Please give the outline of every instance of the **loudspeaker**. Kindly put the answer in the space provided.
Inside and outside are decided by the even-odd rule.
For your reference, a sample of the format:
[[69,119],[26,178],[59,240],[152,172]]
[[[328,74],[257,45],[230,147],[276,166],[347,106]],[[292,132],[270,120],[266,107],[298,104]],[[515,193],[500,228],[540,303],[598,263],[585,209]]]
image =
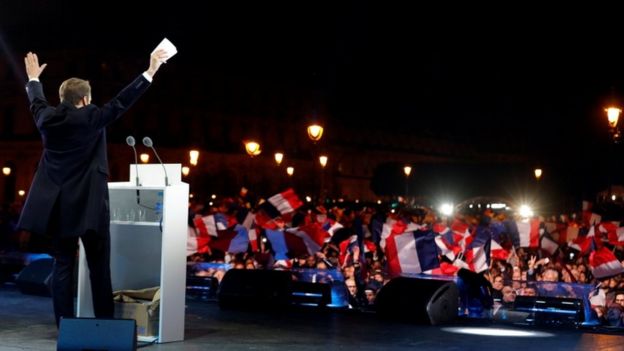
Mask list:
[[84,318],[62,318],[60,322],[59,333],[57,344],[57,351],[105,350],[110,351],[131,351],[137,349],[137,342],[136,321],[133,319],[106,319]]
[[284,308],[290,304],[290,294],[292,290],[292,280],[291,273],[287,271],[257,270],[230,269],[224,276],[217,291],[218,304],[222,308],[248,308],[246,309]]
[[23,268],[16,278],[15,282],[19,290],[24,294],[28,294],[44,296],[51,296],[51,291],[50,287],[52,270],[54,260],[51,258],[43,258],[31,262],[30,264]]
[[451,281],[402,277],[398,277],[391,280],[379,290],[375,300],[375,308],[378,315],[385,318],[403,321],[435,325],[453,321],[457,318],[459,305],[459,291],[455,283]]

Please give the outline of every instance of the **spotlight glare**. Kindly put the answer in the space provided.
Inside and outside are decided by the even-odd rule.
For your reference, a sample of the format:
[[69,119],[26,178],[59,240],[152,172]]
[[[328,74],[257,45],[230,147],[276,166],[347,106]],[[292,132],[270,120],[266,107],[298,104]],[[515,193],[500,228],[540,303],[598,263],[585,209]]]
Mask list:
[[454,208],[453,204],[447,203],[445,203],[441,205],[439,209],[440,213],[444,216],[451,216],[453,213]]
[[449,327],[447,328],[442,328],[443,331],[454,333],[476,335],[492,336],[515,337],[553,337],[554,334],[545,332],[537,331],[520,330],[497,328],[485,328],[463,327]]
[[524,218],[528,218],[533,217],[534,213],[531,207],[527,205],[521,205],[519,209],[519,215]]

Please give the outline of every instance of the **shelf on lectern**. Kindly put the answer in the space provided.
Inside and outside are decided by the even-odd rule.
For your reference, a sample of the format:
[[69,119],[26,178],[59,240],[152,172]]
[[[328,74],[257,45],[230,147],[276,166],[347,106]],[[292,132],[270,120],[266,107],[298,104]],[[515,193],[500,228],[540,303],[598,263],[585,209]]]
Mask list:
[[162,219],[163,201],[163,189],[132,187],[127,188],[109,188],[110,215],[111,223],[141,225],[158,225]]

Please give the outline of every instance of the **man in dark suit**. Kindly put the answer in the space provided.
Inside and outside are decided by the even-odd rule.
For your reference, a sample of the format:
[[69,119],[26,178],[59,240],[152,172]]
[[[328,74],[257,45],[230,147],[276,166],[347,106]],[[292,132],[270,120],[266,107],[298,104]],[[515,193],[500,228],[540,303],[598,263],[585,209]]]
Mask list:
[[148,88],[156,72],[167,57],[165,50],[158,50],[151,55],[148,69],[120,92],[116,97],[101,107],[91,104],[91,89],[88,81],[76,78],[71,78],[63,82],[59,89],[61,103],[56,107],[50,106],[45,98],[39,77],[47,64],[40,65],[36,54],[29,52],[25,58],[26,72],[29,80],[26,89],[35,123],[41,135],[44,149],[18,224],[20,228],[39,234],[46,234],[52,237],[54,262],[52,274],[52,290],[54,309],[57,325],[62,317],[74,317],[73,277],[79,238],[84,246],[90,274],[94,313],[97,318],[113,318],[114,312],[110,272],[109,200],[107,183],[108,169],[106,147],[106,127],[121,116]]

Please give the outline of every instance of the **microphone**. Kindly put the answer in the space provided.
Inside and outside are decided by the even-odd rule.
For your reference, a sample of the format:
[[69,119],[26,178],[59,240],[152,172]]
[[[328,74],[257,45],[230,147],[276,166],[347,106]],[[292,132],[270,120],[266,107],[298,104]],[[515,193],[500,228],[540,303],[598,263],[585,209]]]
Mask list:
[[152,149],[155,155],[163,168],[165,175],[165,186],[169,186],[167,173],[164,165],[158,154],[153,146],[153,143],[150,137],[144,137],[142,141],[145,146]]
[[133,136],[128,136],[126,139],[126,144],[133,148],[135,161],[136,172],[135,176],[136,186],[140,186],[139,182],[138,169],[138,160],[135,145],[136,144],[135,139]]
[[[137,187],[140,186],[138,172],[138,160],[135,145],[136,144],[135,139],[133,136],[128,136],[126,139],[126,143],[132,148],[134,152],[135,164],[136,171],[135,174],[135,182]],[[137,200],[137,204],[141,205],[140,204],[140,195],[138,187],[136,190]]]

